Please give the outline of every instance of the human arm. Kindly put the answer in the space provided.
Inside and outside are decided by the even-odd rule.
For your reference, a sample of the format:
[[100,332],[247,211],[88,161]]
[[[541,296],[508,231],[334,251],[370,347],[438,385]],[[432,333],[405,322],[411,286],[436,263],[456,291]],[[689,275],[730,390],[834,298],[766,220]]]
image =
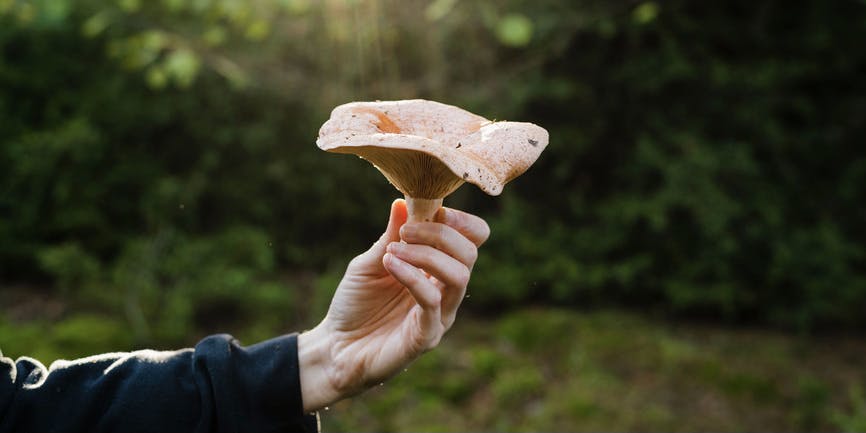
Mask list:
[[437,345],[445,332],[452,326],[459,306],[464,297],[471,272],[477,256],[477,249],[489,236],[489,228],[481,218],[453,209],[441,208],[433,222],[407,224],[405,201],[397,200],[392,204],[388,227],[380,239],[366,252],[353,259],[337,289],[326,317],[315,328],[300,335],[298,339],[303,402],[305,411],[317,410],[343,398],[356,394],[390,377],[423,353]]
[[287,335],[244,348],[228,335],[216,335],[204,339],[195,348],[169,352],[143,351],[99,355],[74,361],[57,361],[48,370],[35,360],[23,357],[16,361],[0,356],[0,432],[106,432],[110,431],[155,432],[317,431],[316,418],[302,411],[297,356],[297,335]]
[[251,431],[316,431],[316,418],[308,413],[358,392],[393,375],[425,351],[437,345],[443,334],[450,328],[464,294],[479,245],[485,241],[490,230],[480,218],[450,209],[440,210],[434,223],[406,224],[406,203],[397,200],[392,206],[388,228],[378,242],[351,262],[336,292],[327,316],[318,326],[300,336],[288,335],[245,348],[226,335],[207,337],[194,348],[172,352],[143,351],[100,355],[75,361],[60,361],[47,369],[33,359],[22,358],[15,362],[0,355],[0,433],[36,431],[92,432],[109,431],[147,432],[180,431],[210,432]]

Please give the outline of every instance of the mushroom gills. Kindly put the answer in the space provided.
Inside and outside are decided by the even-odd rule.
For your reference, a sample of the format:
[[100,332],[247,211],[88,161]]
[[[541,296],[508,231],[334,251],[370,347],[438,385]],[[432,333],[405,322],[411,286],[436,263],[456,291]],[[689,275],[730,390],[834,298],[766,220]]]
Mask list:
[[464,180],[457,176],[439,159],[420,151],[397,149],[387,149],[367,146],[356,149],[358,155],[373,164],[389,181],[393,185],[407,197],[426,199],[440,199],[446,197],[463,184]]

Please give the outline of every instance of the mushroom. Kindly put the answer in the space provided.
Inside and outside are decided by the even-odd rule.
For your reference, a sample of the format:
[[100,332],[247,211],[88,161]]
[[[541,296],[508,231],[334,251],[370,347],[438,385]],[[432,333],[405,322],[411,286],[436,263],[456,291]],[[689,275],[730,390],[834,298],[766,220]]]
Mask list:
[[454,106],[420,99],[396,101],[354,102],[338,106],[320,129],[317,144],[321,149],[330,152],[354,154],[370,162],[400,191],[405,195],[410,221],[430,221],[441,206],[444,198],[465,182],[473,183],[488,195],[499,195],[506,183],[523,173],[533,164],[548,143],[548,132],[535,124],[519,122],[492,121]]

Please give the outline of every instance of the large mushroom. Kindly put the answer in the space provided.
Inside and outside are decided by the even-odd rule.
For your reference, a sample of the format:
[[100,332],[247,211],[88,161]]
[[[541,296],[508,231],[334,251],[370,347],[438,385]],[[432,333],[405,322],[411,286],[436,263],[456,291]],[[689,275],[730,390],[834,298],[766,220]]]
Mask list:
[[492,121],[454,106],[426,100],[405,100],[399,101],[354,102],[338,106],[320,129],[317,145],[322,149],[330,152],[354,154],[370,162],[400,191],[405,195],[410,221],[430,221],[441,206],[444,198],[465,182],[473,183],[488,195],[499,195],[506,183],[523,173],[533,164],[548,143],[548,132],[535,124],[519,122]]

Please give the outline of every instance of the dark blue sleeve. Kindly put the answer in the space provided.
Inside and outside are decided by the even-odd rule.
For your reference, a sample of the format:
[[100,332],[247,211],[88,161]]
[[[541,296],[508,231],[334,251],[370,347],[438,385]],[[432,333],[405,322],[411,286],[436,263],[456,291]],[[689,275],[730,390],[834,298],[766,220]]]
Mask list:
[[297,350],[297,335],[281,336],[246,348],[228,335],[218,335],[205,338],[195,348],[171,352],[145,351],[99,355],[74,361],[57,361],[47,370],[36,360],[22,357],[16,361],[0,356],[0,433],[53,432],[315,432],[319,429],[316,414],[304,414],[301,396]]

